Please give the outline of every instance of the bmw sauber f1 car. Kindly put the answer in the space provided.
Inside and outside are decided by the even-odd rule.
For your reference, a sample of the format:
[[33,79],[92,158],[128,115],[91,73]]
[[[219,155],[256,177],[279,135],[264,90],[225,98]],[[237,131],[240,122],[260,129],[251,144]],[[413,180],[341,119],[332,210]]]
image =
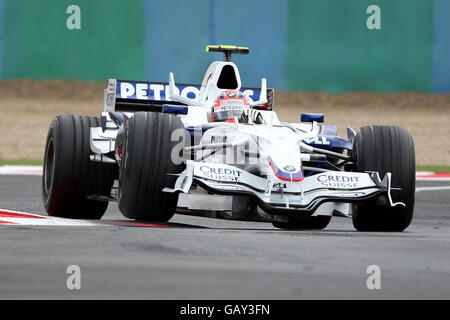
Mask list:
[[266,79],[262,79],[260,88],[242,87],[238,68],[231,60],[232,54],[248,54],[249,48],[232,46],[207,46],[206,52],[220,52],[224,54],[224,61],[215,61],[209,66],[200,85],[176,84],[172,72],[168,82],[147,82],[110,79],[105,90],[103,110],[100,117],[61,115],[54,119],[49,130],[45,149],[42,185],[43,203],[49,215],[69,218],[101,219],[110,201],[117,201],[120,210],[125,217],[145,221],[168,221],[176,213],[240,220],[272,222],[275,227],[286,229],[324,229],[333,215],[351,217],[355,228],[361,231],[401,231],[408,227],[413,217],[415,184],[415,157],[413,140],[405,128],[393,126],[366,126],[357,132],[347,127],[347,138],[337,137],[337,126],[323,125],[324,115],[304,113],[300,115],[300,122],[285,123],[279,120],[274,109],[274,89],[267,88]]

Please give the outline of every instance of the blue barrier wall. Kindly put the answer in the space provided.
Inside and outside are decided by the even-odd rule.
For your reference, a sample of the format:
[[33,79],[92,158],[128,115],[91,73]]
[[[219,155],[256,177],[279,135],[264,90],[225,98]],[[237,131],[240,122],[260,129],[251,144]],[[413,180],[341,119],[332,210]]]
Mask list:
[[434,7],[435,14],[434,23],[434,30],[433,63],[433,91],[442,93],[450,91],[450,0],[434,0]]
[[0,0],[0,15],[1,19],[0,24],[0,79],[2,78],[1,75],[2,76],[3,54],[3,4],[4,6],[3,0]]
[[[387,91],[417,90],[427,92],[450,92],[450,29],[448,21],[450,14],[450,0],[247,0],[128,0],[50,0],[40,1],[18,0],[0,0],[0,79],[17,78],[59,79],[65,78],[103,81],[110,77],[167,82],[169,72],[174,72],[177,82],[199,83],[209,62],[222,59],[219,53],[207,53],[203,50],[207,44],[233,44],[250,47],[250,56],[232,56],[240,68],[243,84],[247,86],[259,86],[261,77],[266,77],[270,87],[288,90],[320,90],[334,92],[357,90]],[[365,23],[368,15],[365,11],[369,3],[381,6],[382,30],[369,30]],[[66,30],[66,7],[71,4],[80,5],[82,30]]]
[[146,53],[145,73],[148,79],[168,79],[168,72],[174,72],[176,80],[182,82],[201,82],[204,72],[211,61],[223,59],[220,54],[207,54],[204,50],[206,44],[233,44],[247,46],[251,49],[250,56],[233,55],[233,59],[239,66],[242,78],[248,86],[259,86],[261,77],[267,77],[270,85],[280,89],[286,86],[285,79],[286,21],[286,1],[282,0],[273,5],[273,1],[245,1],[235,0],[221,1],[215,0],[181,1],[145,0],[146,20]]

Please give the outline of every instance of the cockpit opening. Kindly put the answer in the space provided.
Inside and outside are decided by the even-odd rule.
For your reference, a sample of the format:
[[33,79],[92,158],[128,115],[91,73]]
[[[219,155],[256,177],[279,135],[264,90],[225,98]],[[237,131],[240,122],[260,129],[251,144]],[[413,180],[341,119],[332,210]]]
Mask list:
[[225,65],[222,69],[221,73],[217,82],[217,87],[220,89],[232,89],[234,90],[238,88],[238,84],[235,73],[235,69],[230,65]]

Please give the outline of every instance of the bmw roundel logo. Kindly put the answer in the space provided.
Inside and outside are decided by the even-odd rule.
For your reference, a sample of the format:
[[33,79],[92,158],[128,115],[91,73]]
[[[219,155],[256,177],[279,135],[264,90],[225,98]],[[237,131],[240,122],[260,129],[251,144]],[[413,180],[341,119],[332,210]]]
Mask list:
[[229,98],[234,98],[236,95],[236,93],[232,91],[233,92],[229,92],[228,95]]
[[290,165],[286,165],[284,168],[285,171],[288,172],[292,172],[296,170],[295,167],[294,167]]

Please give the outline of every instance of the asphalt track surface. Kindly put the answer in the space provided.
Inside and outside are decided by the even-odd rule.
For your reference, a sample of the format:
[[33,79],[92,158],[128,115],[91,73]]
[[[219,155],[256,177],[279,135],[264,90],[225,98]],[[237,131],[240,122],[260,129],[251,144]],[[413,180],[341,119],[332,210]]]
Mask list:
[[[173,218],[174,226],[157,228],[116,226],[83,227],[79,226],[0,226],[0,299],[80,299],[92,299],[317,299],[450,299],[450,189],[438,189],[417,192],[415,218],[407,231],[400,233],[367,233],[354,231],[351,219],[335,217],[325,231],[285,231],[274,229],[270,223],[241,222],[177,215]],[[35,213],[45,213],[40,199],[40,176],[0,176],[0,207]],[[68,290],[66,268],[70,265],[78,265],[81,270],[81,290]],[[381,270],[381,289],[369,290],[366,285],[368,265],[378,265]],[[115,204],[111,204],[103,220],[124,220]],[[450,182],[420,182],[417,187],[449,186]]]

